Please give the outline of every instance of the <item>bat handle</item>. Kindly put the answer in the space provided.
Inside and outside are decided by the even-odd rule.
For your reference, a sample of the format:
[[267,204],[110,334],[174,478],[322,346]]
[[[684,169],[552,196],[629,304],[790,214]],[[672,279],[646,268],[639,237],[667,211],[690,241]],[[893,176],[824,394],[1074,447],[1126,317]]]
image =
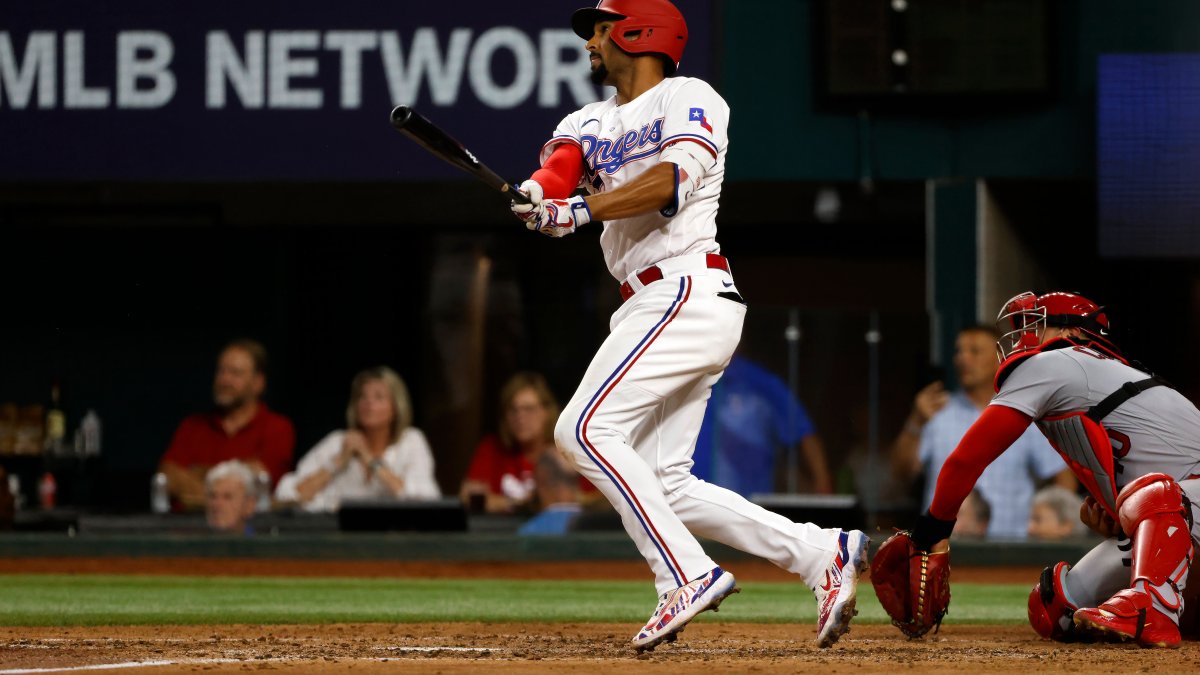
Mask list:
[[510,198],[515,202],[521,204],[530,204],[531,202],[528,196],[521,192],[518,185],[512,184],[506,184],[503,191],[509,194]]

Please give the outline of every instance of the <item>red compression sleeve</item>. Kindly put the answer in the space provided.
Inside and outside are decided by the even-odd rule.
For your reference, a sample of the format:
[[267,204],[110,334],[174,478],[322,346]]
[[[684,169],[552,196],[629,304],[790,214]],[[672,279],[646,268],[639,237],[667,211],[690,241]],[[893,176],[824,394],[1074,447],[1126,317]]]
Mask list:
[[989,405],[967,432],[943,465],[937,479],[936,489],[929,511],[935,517],[942,520],[955,520],[961,505],[975,485],[984,470],[1018,439],[1033,419],[1018,410],[1001,405]]
[[546,199],[563,199],[571,195],[579,183],[583,175],[583,160],[581,148],[573,143],[559,143],[540,169],[530,177],[540,184]]

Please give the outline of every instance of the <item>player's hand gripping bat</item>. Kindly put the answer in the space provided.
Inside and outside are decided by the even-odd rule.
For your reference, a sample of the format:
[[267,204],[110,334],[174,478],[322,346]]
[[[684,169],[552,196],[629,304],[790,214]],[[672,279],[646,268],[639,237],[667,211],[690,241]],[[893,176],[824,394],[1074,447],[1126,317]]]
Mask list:
[[437,157],[477,178],[481,181],[499,192],[504,193],[515,202],[526,204],[530,202],[529,198],[481,162],[463,145],[437,126],[408,106],[400,105],[392,110],[390,120],[393,127]]

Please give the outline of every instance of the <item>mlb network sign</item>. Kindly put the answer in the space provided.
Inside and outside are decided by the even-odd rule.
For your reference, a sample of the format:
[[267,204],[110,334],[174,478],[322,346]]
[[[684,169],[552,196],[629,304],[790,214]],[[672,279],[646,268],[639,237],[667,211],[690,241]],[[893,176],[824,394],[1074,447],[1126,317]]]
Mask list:
[[[515,12],[511,4],[478,2],[277,1],[237,2],[230,0],[169,2],[145,0],[87,3],[39,0],[8,8],[0,18],[0,140],[9,150],[0,154],[0,180],[349,180],[438,179],[453,175],[453,170],[418,152],[390,129],[386,115],[396,104],[414,105],[501,172],[529,173],[541,144],[565,114],[606,94],[590,82],[584,42],[569,27],[570,14],[581,1],[523,0]],[[711,10],[706,2],[680,2],[692,33],[681,74],[707,78],[711,57],[708,33]]]

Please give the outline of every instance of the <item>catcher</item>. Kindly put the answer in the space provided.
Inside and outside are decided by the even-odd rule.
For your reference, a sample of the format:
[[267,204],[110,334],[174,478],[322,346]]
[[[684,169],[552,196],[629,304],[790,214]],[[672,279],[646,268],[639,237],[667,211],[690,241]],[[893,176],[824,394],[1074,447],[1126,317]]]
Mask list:
[[1109,320],[1103,308],[1078,294],[1057,292],[1038,296],[1027,292],[1008,300],[997,319],[1007,331],[998,344],[1002,364],[995,378],[996,396],[943,465],[931,506],[911,532],[901,532],[884,543],[872,564],[872,579],[882,604],[905,635],[918,637],[940,623],[949,602],[949,538],[959,507],[987,465],[1000,456],[1031,422],[1037,425],[1089,492],[1079,516],[1089,527],[1106,538],[1073,566],[1063,561],[1046,568],[1027,600],[1029,621],[1039,635],[1058,641],[1089,639],[1133,640],[1145,647],[1177,647],[1180,641],[1179,620],[1193,547],[1193,501],[1200,497],[1200,411],[1166,382],[1127,360],[1109,337]]

